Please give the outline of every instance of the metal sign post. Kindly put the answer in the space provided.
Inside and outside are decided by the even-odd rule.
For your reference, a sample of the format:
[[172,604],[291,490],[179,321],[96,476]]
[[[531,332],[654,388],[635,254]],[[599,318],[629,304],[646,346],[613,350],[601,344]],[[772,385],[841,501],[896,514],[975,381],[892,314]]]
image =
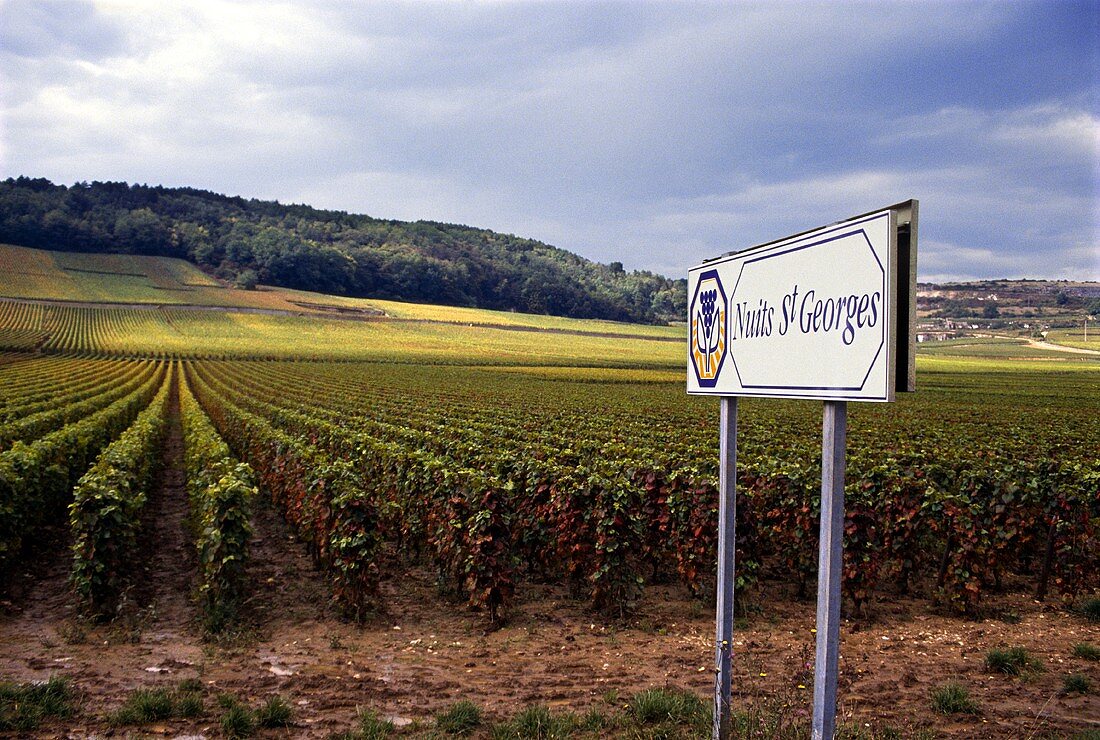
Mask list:
[[822,454],[822,492],[821,496],[816,650],[812,731],[812,740],[832,740],[835,731],[841,594],[841,578],[843,561],[845,451],[847,415],[847,403],[843,401],[828,401],[824,403]]
[[896,393],[915,390],[915,362],[917,201],[912,200],[709,261],[689,270],[687,393],[721,398],[718,575],[716,618],[714,739],[731,737],[731,674],[736,542],[736,460],[737,398],[743,396],[824,400],[816,656],[812,732],[813,740],[832,740],[835,731],[844,522],[844,496],[847,401],[892,402]]
[[734,620],[736,529],[736,465],[737,397],[722,397],[720,409],[720,486],[718,552],[718,575],[716,615],[715,684],[713,736],[725,740],[731,737],[731,683],[733,626]]

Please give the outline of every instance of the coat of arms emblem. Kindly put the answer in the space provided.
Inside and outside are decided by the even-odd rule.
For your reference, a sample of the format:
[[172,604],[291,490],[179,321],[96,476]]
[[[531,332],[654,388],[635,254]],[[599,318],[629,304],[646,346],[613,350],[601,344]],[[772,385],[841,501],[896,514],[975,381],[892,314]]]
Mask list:
[[726,354],[727,344],[727,298],[716,270],[709,270],[701,274],[690,304],[690,356],[699,385],[705,388],[714,388]]

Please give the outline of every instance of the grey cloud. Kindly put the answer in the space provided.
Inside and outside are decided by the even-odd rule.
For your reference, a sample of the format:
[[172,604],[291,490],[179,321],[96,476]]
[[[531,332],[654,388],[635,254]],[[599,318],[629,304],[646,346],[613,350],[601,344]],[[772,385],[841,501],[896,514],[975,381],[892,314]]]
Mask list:
[[0,47],[6,55],[28,58],[61,57],[94,61],[123,52],[126,48],[125,36],[120,28],[96,12],[93,3],[82,0],[57,0],[53,2],[37,2],[33,0],[5,0],[0,7]]

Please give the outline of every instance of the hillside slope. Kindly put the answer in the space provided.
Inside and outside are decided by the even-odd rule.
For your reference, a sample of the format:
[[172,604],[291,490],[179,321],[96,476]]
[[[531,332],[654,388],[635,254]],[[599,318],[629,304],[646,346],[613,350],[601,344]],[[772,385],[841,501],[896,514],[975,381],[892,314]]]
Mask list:
[[249,291],[220,284],[186,261],[161,257],[53,252],[0,244],[0,350],[89,353],[132,356],[217,357],[279,357],[494,364],[506,356],[541,365],[573,364],[618,366],[675,367],[682,363],[683,327],[645,325],[337,296],[266,286]]
[[255,282],[338,295],[383,298],[587,318],[657,323],[680,319],[686,300],[686,283],[646,272],[625,271],[620,264],[601,265],[541,242],[465,226],[420,221],[411,223],[223,195],[195,189],[94,182],[64,186],[42,179],[20,177],[0,182],[0,242],[51,250],[177,257],[203,267],[226,280],[252,286]]

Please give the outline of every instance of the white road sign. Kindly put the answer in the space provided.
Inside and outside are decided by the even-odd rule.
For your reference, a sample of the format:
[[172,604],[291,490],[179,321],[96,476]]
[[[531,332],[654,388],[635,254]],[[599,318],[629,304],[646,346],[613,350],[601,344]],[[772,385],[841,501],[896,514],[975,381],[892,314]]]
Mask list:
[[830,400],[893,401],[895,391],[912,389],[912,326],[915,316],[916,201],[909,202],[713,260],[688,271],[689,314],[688,392],[695,394],[804,398]]

